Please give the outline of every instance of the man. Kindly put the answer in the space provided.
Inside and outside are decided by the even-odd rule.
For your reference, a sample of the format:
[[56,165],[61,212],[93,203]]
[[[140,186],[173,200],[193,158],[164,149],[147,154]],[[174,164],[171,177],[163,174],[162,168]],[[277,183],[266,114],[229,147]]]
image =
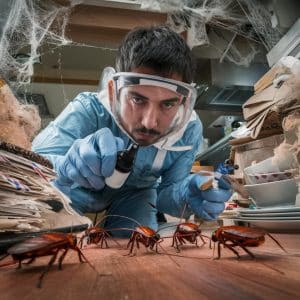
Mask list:
[[[191,52],[184,40],[176,33],[164,25],[150,28],[139,28],[132,31],[126,36],[119,49],[116,60],[116,74],[112,68],[105,70],[103,89],[100,93],[80,93],[63,111],[34,141],[33,150],[45,156],[51,160],[58,175],[55,185],[71,198],[73,207],[81,213],[102,211],[106,209],[108,215],[118,215],[126,217],[107,218],[106,226],[110,228],[129,227],[137,226],[130,218],[155,230],[158,228],[156,217],[157,210],[175,216],[188,216],[194,213],[206,220],[213,220],[224,210],[224,202],[229,199],[231,192],[226,186],[202,191],[198,188],[208,178],[198,175],[189,175],[195,156],[202,141],[202,124],[193,109],[196,97],[196,91],[191,84],[193,71]],[[127,148],[132,142],[139,145],[132,171],[124,184],[119,188],[112,188],[106,184],[105,179],[113,174],[117,158],[117,152]]]

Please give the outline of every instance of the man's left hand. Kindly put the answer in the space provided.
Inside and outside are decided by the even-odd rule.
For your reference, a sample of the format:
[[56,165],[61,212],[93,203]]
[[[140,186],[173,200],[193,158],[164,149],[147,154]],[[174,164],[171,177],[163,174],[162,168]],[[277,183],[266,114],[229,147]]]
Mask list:
[[230,185],[226,182],[219,181],[219,188],[210,188],[203,191],[199,188],[210,178],[198,174],[190,175],[190,180],[188,184],[187,198],[187,202],[189,206],[193,213],[205,220],[213,220],[217,218],[220,213],[222,213],[225,207],[225,202],[230,198],[232,194],[232,190],[230,189]]

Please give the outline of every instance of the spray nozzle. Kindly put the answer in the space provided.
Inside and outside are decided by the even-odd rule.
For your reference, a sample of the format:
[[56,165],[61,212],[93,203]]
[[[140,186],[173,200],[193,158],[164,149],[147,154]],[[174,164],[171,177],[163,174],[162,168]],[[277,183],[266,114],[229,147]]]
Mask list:
[[118,152],[116,167],[116,169],[124,173],[130,172],[131,168],[132,168],[136,153],[138,149],[139,145],[135,143],[131,143],[128,148],[124,150]]
[[119,188],[124,184],[132,169],[135,157],[139,147],[139,145],[135,143],[131,143],[128,148],[124,150],[118,152],[117,156],[117,160],[114,172],[111,177],[107,177],[105,181],[107,185],[111,187],[112,188]]

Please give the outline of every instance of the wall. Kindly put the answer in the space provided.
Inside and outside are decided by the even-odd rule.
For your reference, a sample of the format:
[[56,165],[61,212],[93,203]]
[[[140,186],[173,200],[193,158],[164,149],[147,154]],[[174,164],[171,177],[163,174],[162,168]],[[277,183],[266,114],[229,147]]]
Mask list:
[[203,134],[204,138],[208,138],[209,140],[209,145],[212,145],[224,136],[224,133],[222,128],[213,128],[209,127],[210,124],[216,120],[219,116],[226,115],[241,115],[243,114],[238,112],[234,112],[226,111],[228,112],[218,111],[202,110],[198,110],[196,111],[200,118],[203,124]]
[[43,118],[42,122],[42,126],[44,127],[63,110],[68,103],[79,93],[85,91],[90,91],[92,92],[97,90],[97,86],[87,85],[57,84],[51,83],[32,83],[28,89],[24,90],[28,93],[32,93],[43,94],[46,100],[47,104],[51,117]]

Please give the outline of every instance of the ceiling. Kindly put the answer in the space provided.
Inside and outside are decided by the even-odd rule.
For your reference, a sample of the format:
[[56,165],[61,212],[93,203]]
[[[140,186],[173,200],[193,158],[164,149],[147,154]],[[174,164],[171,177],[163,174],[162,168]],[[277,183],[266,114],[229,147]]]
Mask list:
[[[41,64],[36,64],[33,80],[35,82],[61,82],[62,75],[65,83],[97,85],[99,79],[99,75],[105,66],[113,66],[116,50],[124,36],[134,27],[162,24],[167,22],[167,13],[140,10],[139,1],[105,1],[87,0],[73,7],[66,28],[66,37],[72,40],[72,44],[61,47],[43,46],[41,53]],[[216,28],[215,23],[206,25],[206,31],[208,32],[209,44],[193,47],[193,52],[197,60],[197,82],[212,83],[210,68],[201,68],[216,60],[232,64],[226,56],[233,34],[228,28]],[[292,4],[290,8],[297,2],[300,12],[300,2],[292,0],[278,1],[258,1],[271,6],[276,11],[277,19],[281,26],[281,31],[286,31],[296,18],[292,13],[296,10],[290,10],[290,14],[287,13],[287,5],[281,5],[288,2]],[[254,58],[251,63],[264,65],[264,70],[267,65],[266,56],[267,51],[262,44],[257,43]],[[241,35],[237,35],[234,40],[236,46],[241,54],[246,57],[251,51],[249,47],[249,40]],[[70,1],[56,0],[59,4],[68,4]],[[228,22],[221,20],[224,27]],[[262,73],[258,73],[256,80],[260,77]],[[182,36],[187,36],[185,31]],[[246,62],[243,67],[248,67]],[[245,17],[245,25],[248,22]],[[259,39],[259,34],[255,37]]]
[[[33,80],[36,82],[55,82],[55,77],[60,81],[59,73],[63,72],[64,83],[98,84],[99,74],[105,66],[114,66],[114,61],[117,49],[120,43],[127,33],[133,28],[140,26],[145,26],[163,24],[167,21],[167,15],[162,13],[143,11],[117,7],[107,7],[102,5],[108,5],[107,1],[86,1],[85,4],[78,5],[73,8],[69,18],[66,30],[66,36],[73,41],[73,44],[51,50],[51,46],[44,46],[43,51],[48,54],[42,56],[42,64],[35,66],[35,75]],[[120,6],[133,7],[124,3]],[[108,1],[111,3],[116,5],[117,1]]]
[[[34,74],[32,78],[32,82],[76,84],[83,85],[98,85],[101,70],[107,66],[113,66],[117,48],[124,37],[133,27],[166,24],[168,17],[167,13],[148,10],[141,10],[141,4],[146,1],[112,0],[108,1],[102,0],[81,0],[79,5],[75,5],[70,12],[65,32],[66,38],[73,42],[68,44],[59,46],[51,43],[45,43],[38,49],[41,62],[34,64]],[[241,55],[246,57],[251,51],[249,44],[249,39],[240,34],[234,34],[231,29],[236,25],[233,21],[216,17],[214,22],[208,21],[205,28],[210,43],[203,45],[195,46],[192,50],[196,58],[196,83],[212,85],[218,79],[218,85],[235,84],[241,73],[248,81],[248,85],[252,85],[268,68],[266,57],[267,50],[261,43],[255,43],[255,54],[250,64],[239,65],[229,61],[227,54],[231,51],[237,56]],[[283,33],[288,29],[299,16],[300,6],[300,1],[294,0],[258,0],[276,16],[277,25]],[[0,0],[0,25],[4,26],[5,22],[4,16],[9,12],[9,6],[6,1]],[[249,31],[249,21],[240,9],[239,22]],[[65,0],[52,0],[57,4],[68,7],[73,2]],[[232,44],[233,39],[239,51],[236,55]],[[222,71],[216,71],[216,65],[222,62]],[[256,32],[251,38],[259,40],[260,34]],[[237,4],[240,0],[230,0],[226,2]],[[199,3],[204,1],[187,1],[183,3]],[[187,40],[189,36],[185,30],[182,34]],[[23,47],[22,51],[26,52],[31,46]],[[152,0],[152,4],[159,2]],[[222,74],[221,81],[219,74]]]

